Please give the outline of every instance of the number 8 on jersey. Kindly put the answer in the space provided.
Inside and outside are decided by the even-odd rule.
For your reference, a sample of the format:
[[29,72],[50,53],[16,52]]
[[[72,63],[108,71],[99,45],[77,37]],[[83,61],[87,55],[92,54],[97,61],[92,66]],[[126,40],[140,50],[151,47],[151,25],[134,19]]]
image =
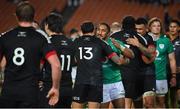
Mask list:
[[19,47],[14,50],[13,63],[18,66],[19,66],[23,65],[25,61],[24,54],[24,49]]

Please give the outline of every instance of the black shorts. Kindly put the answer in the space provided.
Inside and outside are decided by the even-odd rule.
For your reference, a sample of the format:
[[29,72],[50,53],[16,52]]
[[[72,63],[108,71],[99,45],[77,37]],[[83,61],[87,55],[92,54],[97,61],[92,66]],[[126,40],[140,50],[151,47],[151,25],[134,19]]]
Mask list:
[[124,82],[123,83],[125,91],[125,98],[137,99],[136,98],[138,97],[137,92],[136,83]]
[[144,92],[153,91],[155,92],[156,86],[156,82],[155,75],[145,75],[144,80]]
[[74,102],[82,103],[89,102],[96,102],[100,103],[102,102],[103,92],[103,86],[86,85],[82,84],[75,84],[73,91],[73,98],[72,98]]
[[125,98],[137,99],[140,95],[139,86],[138,81],[139,83],[139,74],[133,71],[129,71],[127,70],[126,72],[122,72],[122,81],[124,86],[125,92]]
[[156,86],[156,80],[155,71],[155,67],[151,66],[150,67],[146,67],[142,69],[142,73],[144,73],[144,75],[143,79],[144,79],[143,81],[144,85],[143,83],[143,88],[144,92],[153,91],[155,92]]

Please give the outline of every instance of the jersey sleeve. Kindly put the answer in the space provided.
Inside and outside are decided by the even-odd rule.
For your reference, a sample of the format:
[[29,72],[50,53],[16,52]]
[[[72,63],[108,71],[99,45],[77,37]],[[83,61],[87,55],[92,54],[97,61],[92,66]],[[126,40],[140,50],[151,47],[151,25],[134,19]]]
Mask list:
[[42,51],[43,49],[42,53],[43,51],[43,56],[46,60],[47,59],[51,56],[57,54],[54,46],[50,43],[49,44],[45,38],[44,41]]
[[[126,47],[124,43],[122,41],[116,40],[119,44],[120,46],[125,47]],[[122,53],[123,52],[119,49],[118,48],[118,53]]]
[[146,39],[148,42],[148,46],[155,46],[155,42],[154,42],[152,37],[150,36],[148,36],[148,39]]
[[109,44],[103,41],[101,41],[101,44],[104,52],[108,58],[110,58],[114,56],[115,55],[117,54],[114,52],[113,51],[109,45],[107,45]]

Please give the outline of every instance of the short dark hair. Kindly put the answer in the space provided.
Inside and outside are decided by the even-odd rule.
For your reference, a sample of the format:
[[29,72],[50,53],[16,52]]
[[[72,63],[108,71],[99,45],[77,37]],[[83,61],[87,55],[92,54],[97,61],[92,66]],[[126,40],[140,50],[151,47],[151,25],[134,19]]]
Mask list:
[[92,33],[94,30],[94,24],[91,22],[84,22],[81,26],[81,30],[83,34],[90,33]]
[[174,23],[175,23],[179,26],[180,26],[180,22],[178,20],[174,19],[172,20],[171,20],[169,24]]
[[122,29],[125,30],[134,30],[135,32],[135,18],[132,16],[127,16],[123,19],[122,24]]
[[33,6],[27,2],[22,2],[24,3],[21,3],[17,6],[16,11],[16,15],[19,21],[23,21],[32,22],[34,21],[35,10]]
[[106,27],[108,31],[109,34],[110,30],[110,27],[107,23],[103,22],[103,23],[98,24],[101,25],[107,26]]
[[142,17],[140,17],[136,20],[135,24],[139,25],[142,24],[147,25],[148,23],[146,19]]
[[63,20],[62,16],[58,15],[50,14],[46,19],[45,24],[48,24],[48,29],[52,31],[53,32],[59,33],[63,32]]

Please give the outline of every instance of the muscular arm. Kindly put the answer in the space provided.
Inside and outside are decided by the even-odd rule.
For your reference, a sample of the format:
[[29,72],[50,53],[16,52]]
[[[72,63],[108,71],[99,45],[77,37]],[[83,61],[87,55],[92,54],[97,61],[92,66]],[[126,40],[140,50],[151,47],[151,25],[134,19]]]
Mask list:
[[61,73],[61,68],[59,60],[57,56],[58,55],[51,55],[53,56],[49,56],[48,59],[47,59],[51,66],[52,72],[52,87],[48,93],[47,97],[49,98],[49,105],[54,105],[58,102],[59,98],[59,89],[60,85]]
[[126,47],[121,46],[114,38],[111,38],[112,42],[116,48],[120,49],[122,51],[123,55],[129,58],[134,58],[134,54],[132,50]]
[[126,64],[130,63],[129,62],[129,59],[127,58],[125,58],[122,56],[119,57],[116,53],[115,55],[111,57],[111,60],[115,63],[119,65]]
[[170,66],[171,70],[172,73],[176,73],[176,65],[175,56],[174,52],[172,53],[171,53],[168,55],[169,59]]
[[170,82],[171,86],[175,86],[176,84],[176,65],[175,56],[174,52],[169,54],[168,55],[169,61],[172,75],[171,81]]
[[155,54],[155,46],[151,45],[153,46],[148,46],[148,48],[147,48],[141,44],[137,38],[135,37],[133,38],[129,38],[127,39],[127,43],[135,46],[139,48],[139,49],[145,56],[149,58],[149,59],[154,58]]
[[58,89],[59,89],[61,76],[61,68],[59,60],[57,56],[58,55],[53,55],[51,56],[47,59],[50,65],[51,65],[52,73],[52,83],[53,81],[52,87]]

